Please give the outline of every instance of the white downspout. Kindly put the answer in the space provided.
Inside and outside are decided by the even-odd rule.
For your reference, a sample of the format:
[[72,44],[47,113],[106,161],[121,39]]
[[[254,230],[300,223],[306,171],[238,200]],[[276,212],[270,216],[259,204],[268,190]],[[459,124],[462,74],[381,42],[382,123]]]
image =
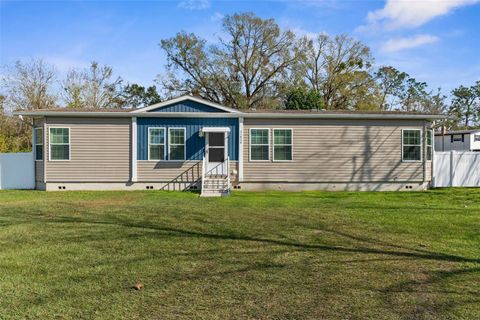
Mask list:
[[[45,186],[45,189],[47,189],[46,185],[47,181],[47,164],[48,160],[47,156],[47,150],[50,150],[50,143],[47,139],[47,117],[44,117],[43,136],[44,136],[43,143],[43,158],[44,172],[44,176],[43,178]],[[50,158],[50,154],[48,154],[48,155]]]
[[137,117],[132,117],[132,122],[131,143],[131,182],[137,182]]
[[243,162],[243,139],[244,123],[244,119],[243,117],[239,117],[239,141],[238,160],[239,165],[238,174],[238,180],[239,182],[243,182],[244,177]]

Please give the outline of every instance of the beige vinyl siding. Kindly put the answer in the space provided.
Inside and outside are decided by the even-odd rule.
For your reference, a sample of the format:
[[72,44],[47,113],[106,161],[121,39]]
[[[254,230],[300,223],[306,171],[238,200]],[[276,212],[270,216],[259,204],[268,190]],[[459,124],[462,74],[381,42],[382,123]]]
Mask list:
[[[46,176],[47,182],[128,182],[130,178],[131,144],[130,138],[131,124],[131,118],[61,118],[51,117],[46,119],[47,123],[46,166]],[[70,161],[49,161],[49,131],[50,127],[61,127],[70,128]]]
[[[201,179],[202,171],[202,160],[197,160],[193,161],[178,162],[174,161],[137,161],[137,173],[139,182],[194,182]],[[236,181],[238,170],[238,162],[231,161],[230,165],[231,181]]]
[[[376,120],[338,120],[316,119],[250,119],[246,118],[244,124],[243,149],[244,163],[244,181],[249,182],[337,182],[341,183],[352,182],[421,182],[423,178],[423,162],[402,162],[402,142],[401,132],[402,128],[416,128],[420,129],[424,126],[422,121]],[[264,162],[249,161],[250,143],[249,128],[293,128],[293,160],[288,162],[272,162],[273,149],[272,130],[270,130],[270,161]]]
[[426,164],[426,181],[431,181],[432,175],[432,161],[427,161]]

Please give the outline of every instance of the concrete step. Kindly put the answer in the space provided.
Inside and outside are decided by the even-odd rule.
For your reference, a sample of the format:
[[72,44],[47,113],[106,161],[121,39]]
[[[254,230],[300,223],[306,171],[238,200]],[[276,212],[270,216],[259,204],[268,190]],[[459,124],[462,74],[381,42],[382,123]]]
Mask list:
[[229,191],[227,190],[222,191],[214,190],[202,190],[201,195],[203,197],[218,197],[225,196],[229,195]]

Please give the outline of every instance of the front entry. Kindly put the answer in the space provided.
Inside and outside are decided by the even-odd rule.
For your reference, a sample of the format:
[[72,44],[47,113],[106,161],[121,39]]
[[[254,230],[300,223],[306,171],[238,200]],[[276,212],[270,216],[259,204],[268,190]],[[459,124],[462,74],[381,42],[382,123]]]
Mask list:
[[207,132],[206,135],[206,176],[226,176],[228,172],[227,169],[227,161],[228,153],[226,139],[226,132]]

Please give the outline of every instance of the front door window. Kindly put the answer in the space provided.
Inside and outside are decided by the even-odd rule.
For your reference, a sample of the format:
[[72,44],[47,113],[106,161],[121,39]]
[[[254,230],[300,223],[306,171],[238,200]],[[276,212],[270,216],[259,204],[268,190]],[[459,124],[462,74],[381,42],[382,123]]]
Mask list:
[[209,133],[208,149],[209,147],[208,154],[208,161],[211,162],[224,162],[225,160],[225,144],[224,133],[217,133],[211,132],[212,133]]

